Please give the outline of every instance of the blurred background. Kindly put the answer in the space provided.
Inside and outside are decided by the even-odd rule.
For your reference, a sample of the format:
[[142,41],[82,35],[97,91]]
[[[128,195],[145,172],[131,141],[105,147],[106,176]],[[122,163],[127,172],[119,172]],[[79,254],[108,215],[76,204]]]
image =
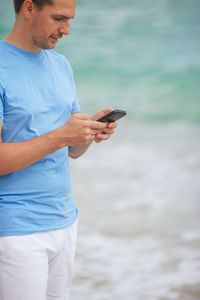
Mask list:
[[[127,117],[119,120],[116,134],[109,141],[93,145],[83,157],[71,163],[74,198],[80,211],[80,224],[71,300],[166,300],[170,299],[193,300],[200,300],[200,16],[200,0],[85,0],[78,1],[76,18],[71,22],[71,34],[58,43],[56,50],[68,58],[73,68],[78,96],[82,112],[91,114],[102,107],[111,107],[127,110]],[[14,16],[11,0],[0,0],[0,40],[7,35],[14,21]]]

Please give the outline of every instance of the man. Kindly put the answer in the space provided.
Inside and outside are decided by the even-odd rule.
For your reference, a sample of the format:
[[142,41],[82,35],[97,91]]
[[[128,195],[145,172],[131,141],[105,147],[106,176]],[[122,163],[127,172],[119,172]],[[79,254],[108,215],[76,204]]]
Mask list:
[[76,243],[78,212],[72,196],[68,160],[68,156],[75,159],[84,153],[93,141],[100,142],[109,138],[114,131],[116,123],[107,124],[94,121],[113,110],[110,108],[99,111],[90,118],[87,114],[79,114],[79,105],[77,100],[71,67],[65,58],[52,50],[63,35],[69,34],[70,20],[75,17],[76,0],[14,0],[16,20],[11,32],[0,44],[0,214],[0,300],[48,300],[55,299],[64,300],[68,299],[72,276],[73,263]]

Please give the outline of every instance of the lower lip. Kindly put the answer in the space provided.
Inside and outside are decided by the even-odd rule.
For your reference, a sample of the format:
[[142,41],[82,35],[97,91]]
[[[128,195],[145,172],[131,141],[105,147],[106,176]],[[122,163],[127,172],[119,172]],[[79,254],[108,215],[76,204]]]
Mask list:
[[50,38],[51,38],[54,43],[58,42],[58,39],[51,36]]

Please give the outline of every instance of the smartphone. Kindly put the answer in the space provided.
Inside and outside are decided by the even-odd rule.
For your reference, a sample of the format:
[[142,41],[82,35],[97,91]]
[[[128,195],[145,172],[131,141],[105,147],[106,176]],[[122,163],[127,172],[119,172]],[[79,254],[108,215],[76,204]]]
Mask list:
[[96,121],[103,122],[108,122],[106,123],[114,122],[123,117],[126,115],[126,112],[122,110],[115,110],[107,114],[101,118]]

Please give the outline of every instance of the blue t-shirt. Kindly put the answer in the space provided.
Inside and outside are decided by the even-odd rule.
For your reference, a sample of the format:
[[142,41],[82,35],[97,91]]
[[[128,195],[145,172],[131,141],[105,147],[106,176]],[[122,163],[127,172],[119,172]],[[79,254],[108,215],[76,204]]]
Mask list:
[[[3,125],[1,138],[3,143],[10,142],[10,143],[26,141],[49,132],[65,124],[72,114],[80,111],[75,89],[72,70],[67,60],[61,55],[52,50],[42,50],[37,53],[30,53],[12,45],[4,41],[0,41],[0,121]],[[78,215],[78,211],[75,205],[72,193],[69,169],[68,152],[68,147],[64,147],[45,157],[36,163],[26,168],[7,175],[0,176],[0,236],[30,234],[36,232],[59,229],[72,224],[76,219]]]

